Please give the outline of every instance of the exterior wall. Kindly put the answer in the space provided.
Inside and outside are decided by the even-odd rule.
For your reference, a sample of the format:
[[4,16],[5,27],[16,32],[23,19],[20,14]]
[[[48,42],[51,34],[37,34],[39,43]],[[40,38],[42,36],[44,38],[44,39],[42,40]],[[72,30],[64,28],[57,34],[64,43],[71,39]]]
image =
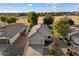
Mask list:
[[14,37],[10,39],[10,43],[12,44],[20,35],[20,32],[18,32]]
[[20,31],[14,36],[10,39],[10,43],[14,43],[14,42],[21,34],[24,30],[26,28],[24,28]]
[[35,39],[31,40],[28,42],[31,44],[44,44],[42,40],[40,39],[41,40]]
[[9,44],[9,39],[0,39],[0,44]]
[[27,40],[25,48],[22,55],[25,56],[29,46],[29,42]]

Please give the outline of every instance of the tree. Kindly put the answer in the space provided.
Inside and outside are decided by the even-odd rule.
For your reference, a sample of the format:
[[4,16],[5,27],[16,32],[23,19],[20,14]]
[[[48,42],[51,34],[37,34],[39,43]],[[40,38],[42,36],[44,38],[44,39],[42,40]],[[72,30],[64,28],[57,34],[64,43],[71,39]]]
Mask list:
[[68,20],[68,21],[71,26],[74,25],[74,21],[71,19]]
[[69,19],[66,15],[63,19],[68,21],[71,26],[74,25],[74,21],[70,18]]
[[16,16],[7,16],[1,15],[3,16],[0,16],[1,21],[9,23],[15,23],[17,19]]
[[27,14],[28,23],[29,21],[30,23],[30,25],[31,27],[37,24],[38,16],[35,12],[31,12]]
[[1,15],[0,18],[1,21],[6,22],[7,20],[7,18],[3,15]]
[[6,19],[8,19],[7,22],[10,23],[15,23],[17,19],[16,16],[10,16]]
[[53,21],[53,18],[51,14],[47,14],[43,20],[44,20],[44,24],[45,24],[49,25],[53,23],[54,19]]
[[67,34],[69,30],[70,25],[68,21],[67,22],[66,18],[61,18],[61,20],[54,22],[53,27],[53,32],[56,33],[57,37],[64,37],[66,34],[67,36]]

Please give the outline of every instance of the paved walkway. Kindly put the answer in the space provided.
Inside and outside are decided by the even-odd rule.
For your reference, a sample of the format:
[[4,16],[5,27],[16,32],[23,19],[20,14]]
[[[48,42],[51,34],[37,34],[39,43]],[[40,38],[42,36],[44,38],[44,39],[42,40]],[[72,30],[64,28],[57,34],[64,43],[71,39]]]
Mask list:
[[41,54],[36,50],[31,47],[28,47],[28,49],[26,53],[26,56],[41,56]]
[[64,56],[65,55],[63,51],[62,52],[62,48],[68,48],[68,47],[63,40],[60,40],[56,39],[56,45],[55,46],[56,54],[54,55],[59,56]]

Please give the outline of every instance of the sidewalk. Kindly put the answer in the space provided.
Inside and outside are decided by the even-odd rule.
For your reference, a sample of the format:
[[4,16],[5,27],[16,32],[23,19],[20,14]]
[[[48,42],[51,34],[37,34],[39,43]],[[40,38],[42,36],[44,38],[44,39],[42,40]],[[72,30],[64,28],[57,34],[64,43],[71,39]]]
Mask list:
[[26,56],[41,56],[41,54],[37,51],[31,47],[28,47],[28,49],[26,53]]

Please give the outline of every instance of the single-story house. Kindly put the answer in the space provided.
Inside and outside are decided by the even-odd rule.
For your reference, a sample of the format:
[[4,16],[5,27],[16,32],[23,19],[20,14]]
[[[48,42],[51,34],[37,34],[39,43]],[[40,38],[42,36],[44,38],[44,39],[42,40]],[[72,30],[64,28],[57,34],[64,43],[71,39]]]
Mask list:
[[25,28],[25,25],[24,25],[20,23],[16,24],[15,24],[7,27],[0,30],[0,43],[1,43],[5,44],[3,43],[10,44],[14,43],[15,40],[20,36],[21,32],[23,32]]
[[[16,24],[11,25],[4,28],[3,29],[0,29],[0,51],[2,53],[3,56],[6,53],[7,56],[9,52],[11,53],[11,52],[15,51],[16,49],[19,51],[19,49],[17,49],[18,47],[16,48],[16,46],[14,44],[16,42],[16,40],[18,40],[18,39],[21,35],[23,35],[24,32],[25,32],[26,29],[26,26],[23,24],[22,23],[16,23]],[[17,52],[20,53],[20,52]],[[10,51],[8,52],[8,51]],[[20,40],[19,40],[20,41]],[[17,45],[17,44],[16,44]],[[6,46],[6,47],[5,46]],[[5,47],[5,48],[4,47]],[[1,55],[1,54],[0,55]]]
[[34,26],[33,27],[27,37],[27,38],[29,42],[29,46],[40,53],[42,56],[43,54],[44,48],[48,48],[48,45],[52,43],[53,39],[52,38],[52,34],[48,27],[46,26],[48,25],[38,24]]
[[34,26],[33,27],[30,32],[27,38],[28,38],[29,42],[29,44],[38,44],[45,45],[47,41],[48,42],[51,42],[52,40],[52,34],[48,27],[47,26],[47,25],[38,24]]

